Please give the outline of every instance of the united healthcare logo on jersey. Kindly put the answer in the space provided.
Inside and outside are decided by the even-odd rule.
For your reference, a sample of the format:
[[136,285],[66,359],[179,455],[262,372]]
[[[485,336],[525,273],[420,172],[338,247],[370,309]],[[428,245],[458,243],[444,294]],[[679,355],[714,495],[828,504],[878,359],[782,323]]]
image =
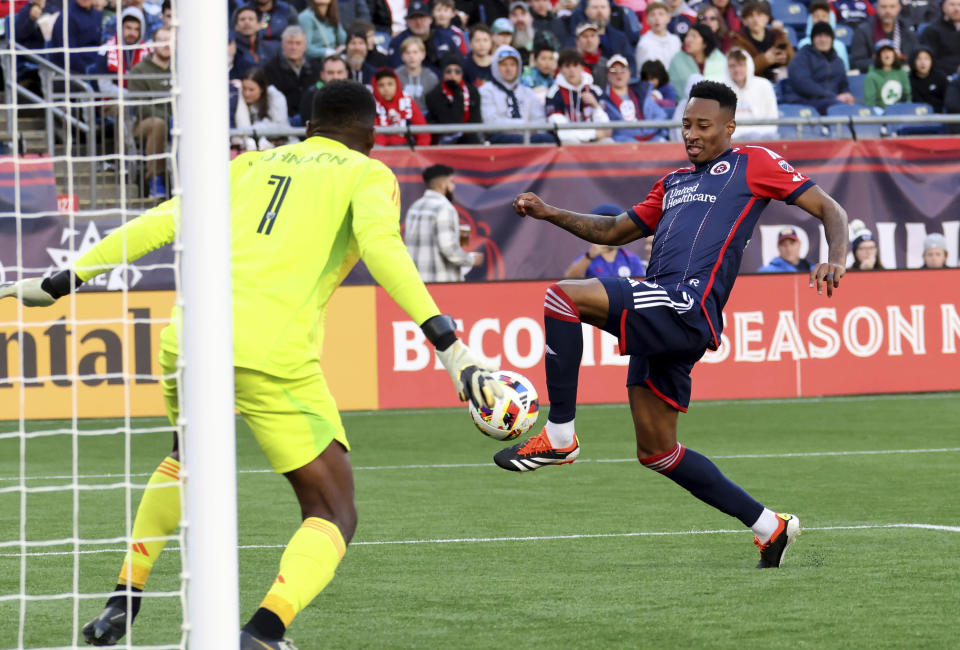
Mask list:
[[725,174],[730,171],[731,165],[726,161],[720,161],[713,165],[710,171],[710,175],[721,175]]
[[[684,187],[673,187],[665,194],[663,202],[663,210],[667,210],[677,205],[686,203],[699,202],[715,203],[717,199],[716,195],[698,192],[700,182]],[[729,170],[729,164],[722,162],[717,164],[725,164]]]

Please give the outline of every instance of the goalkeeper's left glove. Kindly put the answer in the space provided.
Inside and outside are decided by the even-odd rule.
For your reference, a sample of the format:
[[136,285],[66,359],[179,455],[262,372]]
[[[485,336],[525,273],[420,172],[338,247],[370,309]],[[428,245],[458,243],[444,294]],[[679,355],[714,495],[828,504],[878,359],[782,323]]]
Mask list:
[[469,348],[456,338],[454,321],[449,315],[438,315],[424,322],[421,327],[428,340],[435,346],[438,356],[451,378],[461,401],[469,400],[478,408],[482,405],[492,408],[498,398],[502,397],[503,391],[499,383],[491,374],[495,370],[480,362]]
[[[42,307],[52,305],[56,300],[70,292],[71,280],[71,271],[65,270],[47,278],[31,278],[11,283],[0,284],[0,299],[7,297],[19,298],[26,307]],[[74,276],[72,284],[77,288],[81,285],[82,281]]]

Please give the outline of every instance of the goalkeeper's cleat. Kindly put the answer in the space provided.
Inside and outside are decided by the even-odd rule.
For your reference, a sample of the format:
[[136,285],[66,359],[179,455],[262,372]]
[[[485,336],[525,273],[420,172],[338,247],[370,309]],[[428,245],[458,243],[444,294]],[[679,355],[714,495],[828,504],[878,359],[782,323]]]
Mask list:
[[579,456],[580,448],[576,434],[572,444],[568,447],[562,449],[554,448],[547,435],[545,430],[526,441],[503,449],[494,455],[494,462],[500,467],[507,470],[520,472],[531,471],[547,465],[560,465],[572,463]]
[[254,635],[249,632],[242,630],[240,634],[240,650],[298,650],[289,639],[274,640],[266,639]]
[[127,623],[128,615],[125,609],[115,605],[107,605],[101,613],[82,628],[82,634],[87,645],[104,646],[114,645],[127,633]]
[[800,520],[794,515],[777,513],[778,527],[767,543],[763,544],[754,536],[754,543],[760,550],[761,558],[757,565],[758,569],[771,568],[777,568],[781,566],[787,550],[800,534]]

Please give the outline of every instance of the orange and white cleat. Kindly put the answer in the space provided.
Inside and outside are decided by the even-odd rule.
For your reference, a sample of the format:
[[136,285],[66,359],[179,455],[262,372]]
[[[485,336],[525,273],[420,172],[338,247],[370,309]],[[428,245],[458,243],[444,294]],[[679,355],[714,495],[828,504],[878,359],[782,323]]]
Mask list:
[[760,550],[761,558],[757,566],[758,569],[771,568],[778,568],[782,565],[785,554],[787,550],[800,534],[800,520],[794,515],[777,513],[778,527],[767,543],[763,544],[759,542],[758,538],[754,537],[754,543]]
[[545,430],[526,441],[503,449],[494,455],[494,462],[500,467],[507,470],[521,472],[532,471],[547,465],[560,465],[572,463],[576,460],[580,452],[579,441],[575,435],[572,445],[563,449],[554,448],[547,435]]

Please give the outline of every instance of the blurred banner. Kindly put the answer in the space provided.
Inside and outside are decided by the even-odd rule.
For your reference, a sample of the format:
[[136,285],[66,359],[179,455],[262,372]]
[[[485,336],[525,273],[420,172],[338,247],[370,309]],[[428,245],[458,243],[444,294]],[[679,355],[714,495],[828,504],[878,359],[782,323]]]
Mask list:
[[[735,399],[960,390],[960,292],[960,269],[849,273],[832,299],[809,288],[806,274],[741,277],[725,309],[721,348],[706,355],[693,372],[693,399]],[[75,314],[66,299],[49,308],[21,310],[13,300],[0,302],[0,420],[71,417],[106,417],[163,415],[157,358],[160,331],[168,319],[173,292],[115,292],[77,295]],[[346,286],[335,293],[328,310],[321,363],[339,407],[350,410],[458,406],[450,380],[418,328],[380,288]],[[440,309],[456,316],[464,342],[502,368],[519,371],[533,380],[546,404],[542,307],[547,281],[430,285]],[[615,338],[585,325],[579,396],[580,403],[625,403],[626,358],[619,355]],[[21,312],[26,324],[21,333],[16,325]]]

